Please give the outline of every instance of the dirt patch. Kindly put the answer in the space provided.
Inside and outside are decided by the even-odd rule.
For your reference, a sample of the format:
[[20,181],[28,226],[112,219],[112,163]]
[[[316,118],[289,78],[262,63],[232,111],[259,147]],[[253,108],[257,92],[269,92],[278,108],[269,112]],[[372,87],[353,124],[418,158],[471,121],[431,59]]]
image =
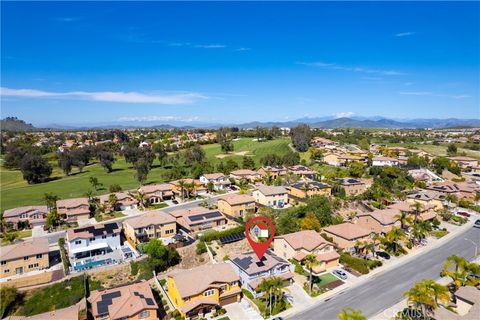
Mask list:
[[210,260],[207,253],[204,253],[200,255],[196,255],[196,242],[192,244],[178,249],[177,250],[180,255],[182,259],[179,265],[175,266],[175,268],[188,269],[208,263]]
[[242,151],[240,152],[236,152],[233,154],[240,156],[245,156],[249,154],[249,151]]
[[252,251],[251,247],[246,239],[243,239],[243,240],[236,242],[228,244],[222,245],[217,241],[213,241],[211,246],[217,254],[216,253],[215,259],[220,262],[222,262],[225,256],[232,257],[233,257],[241,253],[246,252]]
[[105,270],[100,272],[96,272],[93,274],[91,274],[91,278],[101,282],[102,287],[107,288],[114,287],[122,284],[128,282],[133,282],[136,278],[136,276],[131,276],[130,265],[128,264],[122,264]]
[[321,287],[324,288],[325,288],[329,290],[332,290],[337,287],[341,286],[344,282],[340,280],[335,280],[337,281],[334,281],[324,286]]

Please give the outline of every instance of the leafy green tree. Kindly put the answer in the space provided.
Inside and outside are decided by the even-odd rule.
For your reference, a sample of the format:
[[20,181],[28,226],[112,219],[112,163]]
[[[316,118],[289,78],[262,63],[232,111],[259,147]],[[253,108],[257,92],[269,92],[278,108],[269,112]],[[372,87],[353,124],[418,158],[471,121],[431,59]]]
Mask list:
[[50,176],[52,172],[52,168],[48,161],[42,157],[38,155],[32,154],[26,154],[22,159],[20,165],[20,169],[22,173],[24,179],[30,184],[34,184],[38,183],[43,182]]
[[144,250],[148,256],[147,260],[147,264],[151,270],[153,270],[156,272],[160,272],[164,271],[170,267],[175,265],[179,263],[181,259],[179,254],[174,248],[167,246],[163,245],[162,241],[156,238],[152,238],[148,243],[144,245]]
[[290,134],[293,146],[297,151],[302,152],[306,152],[310,146],[310,142],[312,138],[312,133],[309,126],[305,124],[301,124],[291,129]]
[[264,278],[255,291],[259,292],[263,292],[267,293],[260,298],[265,300],[268,310],[265,310],[265,315],[272,316],[272,309],[275,309],[277,302],[283,302],[283,294],[282,289],[284,282],[283,278],[277,277],[270,277],[268,278]]
[[98,152],[97,153],[97,157],[99,160],[101,165],[108,173],[112,172],[113,168],[113,163],[115,162],[115,158],[112,151],[106,150],[102,150]]
[[365,171],[365,168],[363,164],[359,162],[350,162],[348,165],[348,167],[349,175],[356,178],[360,178],[364,175]]
[[147,179],[148,174],[150,170],[150,166],[146,159],[142,158],[140,158],[134,165],[134,167],[136,171],[135,175],[139,183],[144,184]]
[[307,212],[305,216],[301,221],[300,223],[302,231],[303,230],[311,230],[320,231],[321,227],[320,223],[317,217],[311,212]]
[[253,157],[245,156],[244,156],[242,161],[243,167],[243,168],[248,169],[254,169],[255,167],[255,161],[251,158]]
[[122,187],[118,184],[113,184],[109,186],[109,192],[114,193],[114,192],[118,192],[122,191]]
[[456,155],[457,153],[457,146],[453,143],[452,143],[448,145],[447,150],[447,154],[451,156]]

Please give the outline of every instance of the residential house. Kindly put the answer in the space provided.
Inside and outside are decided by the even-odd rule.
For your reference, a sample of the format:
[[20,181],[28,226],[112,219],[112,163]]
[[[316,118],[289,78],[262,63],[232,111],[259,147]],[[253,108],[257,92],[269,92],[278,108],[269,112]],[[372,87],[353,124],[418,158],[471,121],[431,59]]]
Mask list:
[[315,148],[324,148],[330,146],[334,146],[338,145],[338,143],[326,138],[320,137],[314,137],[311,142],[311,145]]
[[366,191],[367,190],[367,186],[364,182],[359,179],[351,178],[336,178],[332,180],[334,183],[338,183],[345,191],[346,196],[354,196],[362,193]]
[[293,184],[287,187],[288,193],[288,200],[303,201],[314,196],[323,195],[327,196],[331,195],[331,186],[320,182],[314,181],[302,181]]
[[102,224],[90,225],[67,230],[66,241],[69,256],[73,270],[78,271],[87,269],[96,266],[104,264],[110,264],[116,262],[113,260],[121,260],[122,256],[111,253],[121,248],[120,229],[116,223],[106,223]]
[[232,218],[236,218],[243,219],[246,214],[249,213],[253,214],[256,209],[255,199],[251,196],[246,194],[230,194],[225,196],[218,199],[217,204],[218,210],[228,217]]
[[293,166],[289,166],[288,169],[288,173],[290,173],[302,179],[309,179],[309,180],[313,179],[316,173],[316,172],[305,166],[301,165],[295,165]]
[[421,204],[423,208],[424,207],[432,207],[436,211],[444,210],[442,209],[444,208],[442,199],[439,198],[439,193],[434,191],[428,190],[419,189],[407,194],[406,201],[413,205],[417,202]]
[[38,239],[25,241],[20,243],[1,247],[0,254],[0,278],[5,278],[17,275],[21,275],[28,272],[45,269],[49,268],[49,244],[47,238],[36,238]]
[[227,262],[231,264],[235,272],[240,278],[242,288],[248,290],[256,297],[263,295],[263,292],[257,292],[256,290],[262,281],[271,277],[278,277],[284,279],[287,283],[292,283],[293,279],[293,275],[291,271],[289,262],[284,259],[279,257],[269,250],[268,250],[260,260],[254,252],[241,254],[233,258],[230,258]]
[[480,193],[480,185],[475,183],[461,182],[457,182],[446,181],[441,183],[436,183],[426,186],[426,189],[429,190],[435,191],[442,194],[445,198],[448,194],[455,195],[458,199],[463,199],[473,201],[477,193]]
[[169,183],[165,183],[163,184],[145,185],[140,188],[139,187],[139,191],[145,194],[146,200],[151,204],[157,204],[162,202],[165,200],[169,200],[174,198],[173,185]]
[[88,198],[74,198],[72,199],[68,199],[60,200],[56,201],[57,211],[59,215],[64,218],[68,221],[72,221],[85,220],[90,218],[90,206]]
[[[111,194],[107,194],[99,196],[99,200],[100,204],[105,206],[106,211],[121,211],[129,209],[133,209],[137,208],[138,202],[133,196],[128,193],[124,192],[118,192]],[[112,209],[112,204],[110,201],[110,196],[114,194],[116,201],[114,206]]]
[[373,233],[371,230],[361,227],[360,225],[349,222],[338,224],[323,228],[322,230],[327,236],[332,238],[334,244],[338,247],[342,249],[349,250],[353,249],[356,241],[366,241],[370,238]]
[[270,179],[274,180],[287,174],[287,169],[283,166],[276,165],[272,166],[263,166],[259,169],[257,171],[262,177],[267,178],[269,177]]
[[205,174],[199,177],[200,182],[204,184],[204,186],[208,187],[208,184],[211,183],[213,184],[213,188],[215,191],[219,191],[226,190],[231,184],[230,180],[222,173],[212,173],[208,174]]
[[158,319],[157,311],[158,307],[149,283],[144,281],[136,283],[118,286],[113,288],[93,291],[88,299],[91,305],[91,312],[94,320],[135,320],[139,319],[146,320],[154,320]]
[[324,154],[322,157],[322,161],[328,164],[329,165],[337,167],[343,166],[343,161],[340,159],[343,155],[337,152],[331,152]]
[[177,233],[177,226],[176,219],[170,215],[160,210],[154,210],[152,211],[148,211],[140,216],[124,220],[123,223],[124,234],[128,242],[134,246],[140,243],[148,242],[151,238],[169,238],[175,236]]
[[474,158],[463,156],[456,156],[454,157],[449,157],[449,159],[455,163],[459,168],[464,169],[470,169],[474,168],[479,167],[479,160],[478,160]]
[[448,309],[442,306],[441,306],[435,310],[432,319],[441,320],[447,319],[450,320],[477,320],[479,316],[480,312],[480,290],[478,287],[470,286],[461,286],[453,295],[456,301],[456,302],[453,306],[449,306],[454,308],[453,312],[451,308]]
[[31,227],[44,227],[46,220],[46,216],[48,212],[47,206],[24,206],[11,209],[5,210],[3,214],[3,217],[7,225],[8,226],[14,229],[17,229],[18,224],[23,222],[24,223],[28,222]]
[[253,183],[256,181],[261,180],[262,176],[257,172],[252,170],[246,169],[239,169],[241,170],[236,170],[231,172],[230,174],[230,178],[234,179],[236,183],[238,183],[243,180],[245,180],[251,183]]
[[389,232],[393,227],[400,227],[401,225],[399,220],[400,210],[389,208],[390,209],[375,210],[371,212],[364,212],[357,214],[354,220],[354,223],[364,229],[376,234],[385,234]]
[[408,171],[409,175],[413,177],[415,181],[420,182],[425,182],[426,184],[430,184],[436,182],[442,182],[445,180],[439,176],[428,169],[421,168],[423,169],[416,169],[410,170]]
[[[71,306],[65,308],[52,310],[39,314],[29,316],[25,316],[11,315],[2,319],[5,320],[61,320],[74,319],[74,320],[78,319],[80,310],[82,310],[82,303],[78,303]],[[83,309],[84,311],[84,306]]]
[[254,190],[252,194],[256,202],[262,205],[276,207],[283,207],[287,203],[288,197],[288,190],[281,186],[275,186],[259,185],[256,190]]
[[188,232],[198,232],[204,230],[226,225],[227,221],[226,217],[219,211],[214,209],[210,209],[199,206],[185,209],[177,209],[168,213],[175,218],[178,225],[184,230]]
[[331,268],[338,266],[340,256],[335,249],[335,245],[325,239],[317,232],[313,230],[305,230],[297,232],[274,237],[274,253],[278,256],[288,260],[293,259],[302,262],[305,257],[312,254],[314,255],[319,263],[317,266],[314,266],[312,271],[317,274]]
[[183,316],[191,319],[203,316],[218,307],[223,306],[240,301],[241,295],[241,290],[239,284],[239,277],[234,271],[231,265],[226,263],[218,263],[202,265],[188,270],[175,269],[168,275],[167,286],[167,293],[169,298],[173,305]]
[[[417,201],[410,202],[408,201],[401,201],[389,205],[386,209],[393,209],[399,211],[399,215],[401,211],[408,212],[411,216],[412,219],[417,219],[425,221],[428,220],[432,220],[436,218],[435,205],[433,204],[428,204],[422,205],[422,203]],[[416,202],[420,204],[417,212]]]
[[377,156],[372,159],[372,166],[382,167],[387,166],[397,166],[399,165],[399,161],[397,159],[389,157],[381,156]]

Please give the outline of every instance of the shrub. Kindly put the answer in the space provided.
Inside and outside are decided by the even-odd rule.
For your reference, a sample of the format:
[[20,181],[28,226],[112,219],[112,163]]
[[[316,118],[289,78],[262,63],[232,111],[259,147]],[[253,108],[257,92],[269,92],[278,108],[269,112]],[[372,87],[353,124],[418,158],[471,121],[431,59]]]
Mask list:
[[138,274],[139,268],[139,262],[131,261],[130,264],[131,274],[132,276],[136,276]]
[[254,298],[253,294],[249,291],[246,289],[242,289],[242,291],[244,295],[245,296],[250,299],[253,300]]
[[202,240],[201,240],[197,243],[196,250],[196,254],[199,255],[204,253],[208,251],[207,250],[205,242]]
[[372,270],[383,265],[383,263],[379,260],[367,260],[367,264],[370,270]]
[[167,281],[165,280],[167,279],[160,279],[160,281],[159,282],[162,287],[164,287]]
[[362,274],[368,274],[369,272],[369,268],[367,262],[363,259],[358,258],[354,257],[347,253],[342,253],[340,259],[340,263],[345,265],[351,268],[352,269],[357,271]]
[[229,260],[229,256],[227,255],[226,255],[223,257],[223,261],[225,261]]

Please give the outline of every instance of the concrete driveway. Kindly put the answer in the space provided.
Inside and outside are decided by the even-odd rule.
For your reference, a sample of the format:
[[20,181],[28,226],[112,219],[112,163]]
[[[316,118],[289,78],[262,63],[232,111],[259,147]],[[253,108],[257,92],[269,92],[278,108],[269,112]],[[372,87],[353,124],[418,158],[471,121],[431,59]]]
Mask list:
[[242,299],[240,303],[234,303],[224,306],[224,307],[227,312],[227,316],[232,320],[263,320],[263,318],[251,307],[249,303],[246,299]]

